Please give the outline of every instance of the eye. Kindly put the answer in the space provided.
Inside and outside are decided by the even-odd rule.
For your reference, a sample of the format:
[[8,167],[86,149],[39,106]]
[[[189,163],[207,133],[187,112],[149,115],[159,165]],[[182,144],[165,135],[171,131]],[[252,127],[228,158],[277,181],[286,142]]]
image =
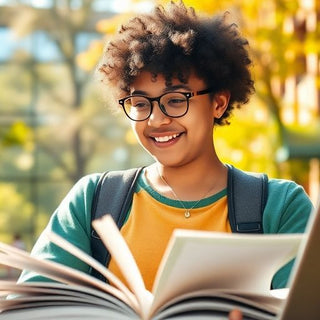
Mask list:
[[149,102],[146,98],[142,97],[132,97],[126,101],[126,104],[137,109],[142,109],[151,107]]
[[145,101],[141,101],[139,102],[135,102],[133,105],[134,108],[138,108],[139,109],[148,107],[148,105]]
[[177,98],[173,98],[169,100],[168,103],[171,104],[177,104],[184,103],[185,101],[185,99]]
[[187,100],[187,99],[183,94],[179,93],[170,93],[164,96],[163,97],[163,101],[162,101],[164,105],[172,107],[177,107],[184,106]]

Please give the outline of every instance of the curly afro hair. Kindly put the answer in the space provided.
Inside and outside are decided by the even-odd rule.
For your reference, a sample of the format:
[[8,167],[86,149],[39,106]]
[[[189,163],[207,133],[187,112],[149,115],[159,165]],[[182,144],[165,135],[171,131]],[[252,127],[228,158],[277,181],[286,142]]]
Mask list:
[[247,48],[248,42],[240,35],[236,25],[227,23],[226,15],[217,15],[212,18],[199,17],[192,8],[187,8],[181,1],[176,3],[171,2],[168,8],[156,7],[152,13],[141,14],[129,20],[127,24],[123,25],[113,39],[107,43],[101,60],[97,68],[98,75],[101,81],[111,87],[119,98],[130,94],[130,85],[143,69],[155,75],[162,74],[165,78],[168,85],[173,78],[178,78],[181,82],[186,83],[192,71],[206,82],[209,88],[213,88],[215,92],[226,90],[230,92],[230,100],[227,110],[220,119],[215,119],[217,124],[226,124],[234,108],[248,102],[250,94],[254,93],[254,85],[249,68],[251,64]]

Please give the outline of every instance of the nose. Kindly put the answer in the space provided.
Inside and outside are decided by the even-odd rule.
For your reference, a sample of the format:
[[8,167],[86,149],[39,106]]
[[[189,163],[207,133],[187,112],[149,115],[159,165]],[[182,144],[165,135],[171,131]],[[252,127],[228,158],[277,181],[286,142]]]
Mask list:
[[148,120],[148,122],[149,126],[158,127],[162,125],[167,124],[171,122],[171,118],[164,114],[160,107],[160,102],[158,101],[153,101],[152,103],[153,109],[152,107],[152,112]]

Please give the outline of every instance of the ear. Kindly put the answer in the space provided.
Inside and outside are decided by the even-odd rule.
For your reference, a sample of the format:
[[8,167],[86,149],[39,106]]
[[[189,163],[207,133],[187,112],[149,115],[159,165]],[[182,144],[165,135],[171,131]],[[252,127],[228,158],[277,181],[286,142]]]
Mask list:
[[230,92],[228,91],[222,91],[215,94],[213,100],[213,114],[214,118],[218,119],[222,117],[224,113],[228,106],[230,98]]

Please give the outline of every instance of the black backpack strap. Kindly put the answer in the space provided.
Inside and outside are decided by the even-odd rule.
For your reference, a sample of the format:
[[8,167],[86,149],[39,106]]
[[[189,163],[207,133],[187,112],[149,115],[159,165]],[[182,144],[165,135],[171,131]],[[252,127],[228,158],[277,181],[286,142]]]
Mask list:
[[[136,168],[132,169],[117,171],[110,171],[102,174],[97,184],[93,198],[91,216],[91,221],[101,217],[107,214],[111,214],[119,229],[122,227],[126,219],[128,211],[132,203],[132,199],[135,183],[140,173],[143,168]],[[92,227],[91,234],[91,241],[92,257],[106,266],[110,259],[110,255],[95,230]],[[105,280],[103,276],[92,268],[91,274],[96,277]]]
[[244,233],[263,233],[262,219],[264,210],[268,195],[268,178],[266,174],[258,173],[248,173],[241,170],[237,169],[232,166],[228,166],[228,181],[227,190],[228,204],[228,213],[230,225],[233,232]]

